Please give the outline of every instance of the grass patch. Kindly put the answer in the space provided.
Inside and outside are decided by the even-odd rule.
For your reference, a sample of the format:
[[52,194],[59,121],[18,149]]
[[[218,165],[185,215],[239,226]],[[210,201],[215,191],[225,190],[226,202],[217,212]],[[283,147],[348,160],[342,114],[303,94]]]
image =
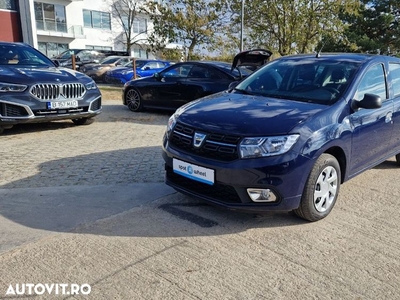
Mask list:
[[102,99],[105,100],[118,100],[118,101],[122,99],[122,88],[120,87],[99,87],[102,95]]

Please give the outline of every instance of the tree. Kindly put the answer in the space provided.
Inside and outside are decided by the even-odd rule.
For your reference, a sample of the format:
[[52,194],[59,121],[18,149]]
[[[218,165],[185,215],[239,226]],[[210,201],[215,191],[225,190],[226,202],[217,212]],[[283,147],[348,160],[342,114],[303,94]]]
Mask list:
[[[145,18],[141,16],[143,5],[142,0],[112,0],[110,5],[112,12],[113,20],[116,20],[123,29],[122,37],[117,38],[118,42],[124,44],[127,52],[131,54],[131,49],[133,45],[139,45],[147,41],[147,29],[145,21]],[[140,26],[141,22],[146,26]]]
[[161,3],[153,2],[149,4],[148,11],[154,27],[149,39],[154,48],[158,49],[162,48],[169,43],[182,43],[187,50],[187,60],[191,59],[194,54],[195,48],[201,46],[213,43],[216,31],[223,21],[220,17],[220,7],[215,1],[201,0],[169,0],[171,1]]
[[400,50],[400,29],[399,25],[400,9],[400,1],[388,0],[381,0],[369,1],[363,0],[363,5],[360,7],[358,16],[352,19],[347,33],[347,37],[350,42],[357,45],[360,52],[379,53],[398,53]]
[[254,0],[246,2],[245,16],[246,34],[252,47],[264,47],[277,52],[281,55],[310,52],[313,51],[321,38],[323,33],[329,32],[329,36],[334,37],[340,34],[344,29],[344,23],[336,16],[343,12],[355,12],[359,4],[359,0]]

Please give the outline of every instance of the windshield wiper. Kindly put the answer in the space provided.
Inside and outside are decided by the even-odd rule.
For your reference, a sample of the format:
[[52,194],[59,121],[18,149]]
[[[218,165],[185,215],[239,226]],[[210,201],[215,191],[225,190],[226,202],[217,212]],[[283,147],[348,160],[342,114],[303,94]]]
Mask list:
[[240,92],[240,93],[249,95],[253,95],[255,94],[247,90],[241,89],[239,89],[235,88],[234,91]]

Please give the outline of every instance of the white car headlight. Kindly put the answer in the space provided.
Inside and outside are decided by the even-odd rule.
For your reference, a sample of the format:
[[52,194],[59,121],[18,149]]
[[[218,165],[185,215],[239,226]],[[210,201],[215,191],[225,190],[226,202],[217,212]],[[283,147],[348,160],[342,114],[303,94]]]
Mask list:
[[0,92],[22,92],[27,89],[27,85],[16,84],[6,83],[0,82]]
[[283,154],[290,150],[293,145],[295,144],[299,137],[298,133],[291,135],[280,136],[264,137],[258,137],[244,138],[240,144],[240,152],[241,158],[250,158],[265,157]]
[[167,126],[167,135],[168,137],[176,124],[177,120],[177,115],[175,113],[169,118]]
[[96,84],[93,80],[91,81],[90,82],[85,84],[87,90],[97,89],[97,85]]

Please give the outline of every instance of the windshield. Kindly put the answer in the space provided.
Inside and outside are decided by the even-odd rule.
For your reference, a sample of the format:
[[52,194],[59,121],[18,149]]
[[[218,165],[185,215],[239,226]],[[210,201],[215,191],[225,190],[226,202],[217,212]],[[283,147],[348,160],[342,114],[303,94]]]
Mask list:
[[106,57],[104,58],[100,61],[100,64],[110,64],[114,63],[122,58],[118,57]]
[[79,51],[82,51],[79,49],[71,49],[67,50],[54,57],[54,59],[70,59],[72,55],[76,55]]
[[339,61],[334,59],[308,58],[302,57],[298,59],[281,59],[271,62],[251,75],[236,86],[235,91],[249,94],[260,95],[285,99],[324,104],[331,104],[337,101],[343,94],[346,90],[355,72],[360,67],[358,63],[351,61]]
[[33,48],[19,45],[0,45],[0,65],[9,65],[22,66],[20,65],[38,66],[42,67],[45,66],[54,67],[53,62],[39,51]]
[[[136,68],[140,68],[144,66],[146,62],[147,61],[140,60],[136,60],[135,62]],[[127,62],[126,64],[123,65],[126,67],[132,67],[133,69],[133,61],[129,61],[131,62]]]

